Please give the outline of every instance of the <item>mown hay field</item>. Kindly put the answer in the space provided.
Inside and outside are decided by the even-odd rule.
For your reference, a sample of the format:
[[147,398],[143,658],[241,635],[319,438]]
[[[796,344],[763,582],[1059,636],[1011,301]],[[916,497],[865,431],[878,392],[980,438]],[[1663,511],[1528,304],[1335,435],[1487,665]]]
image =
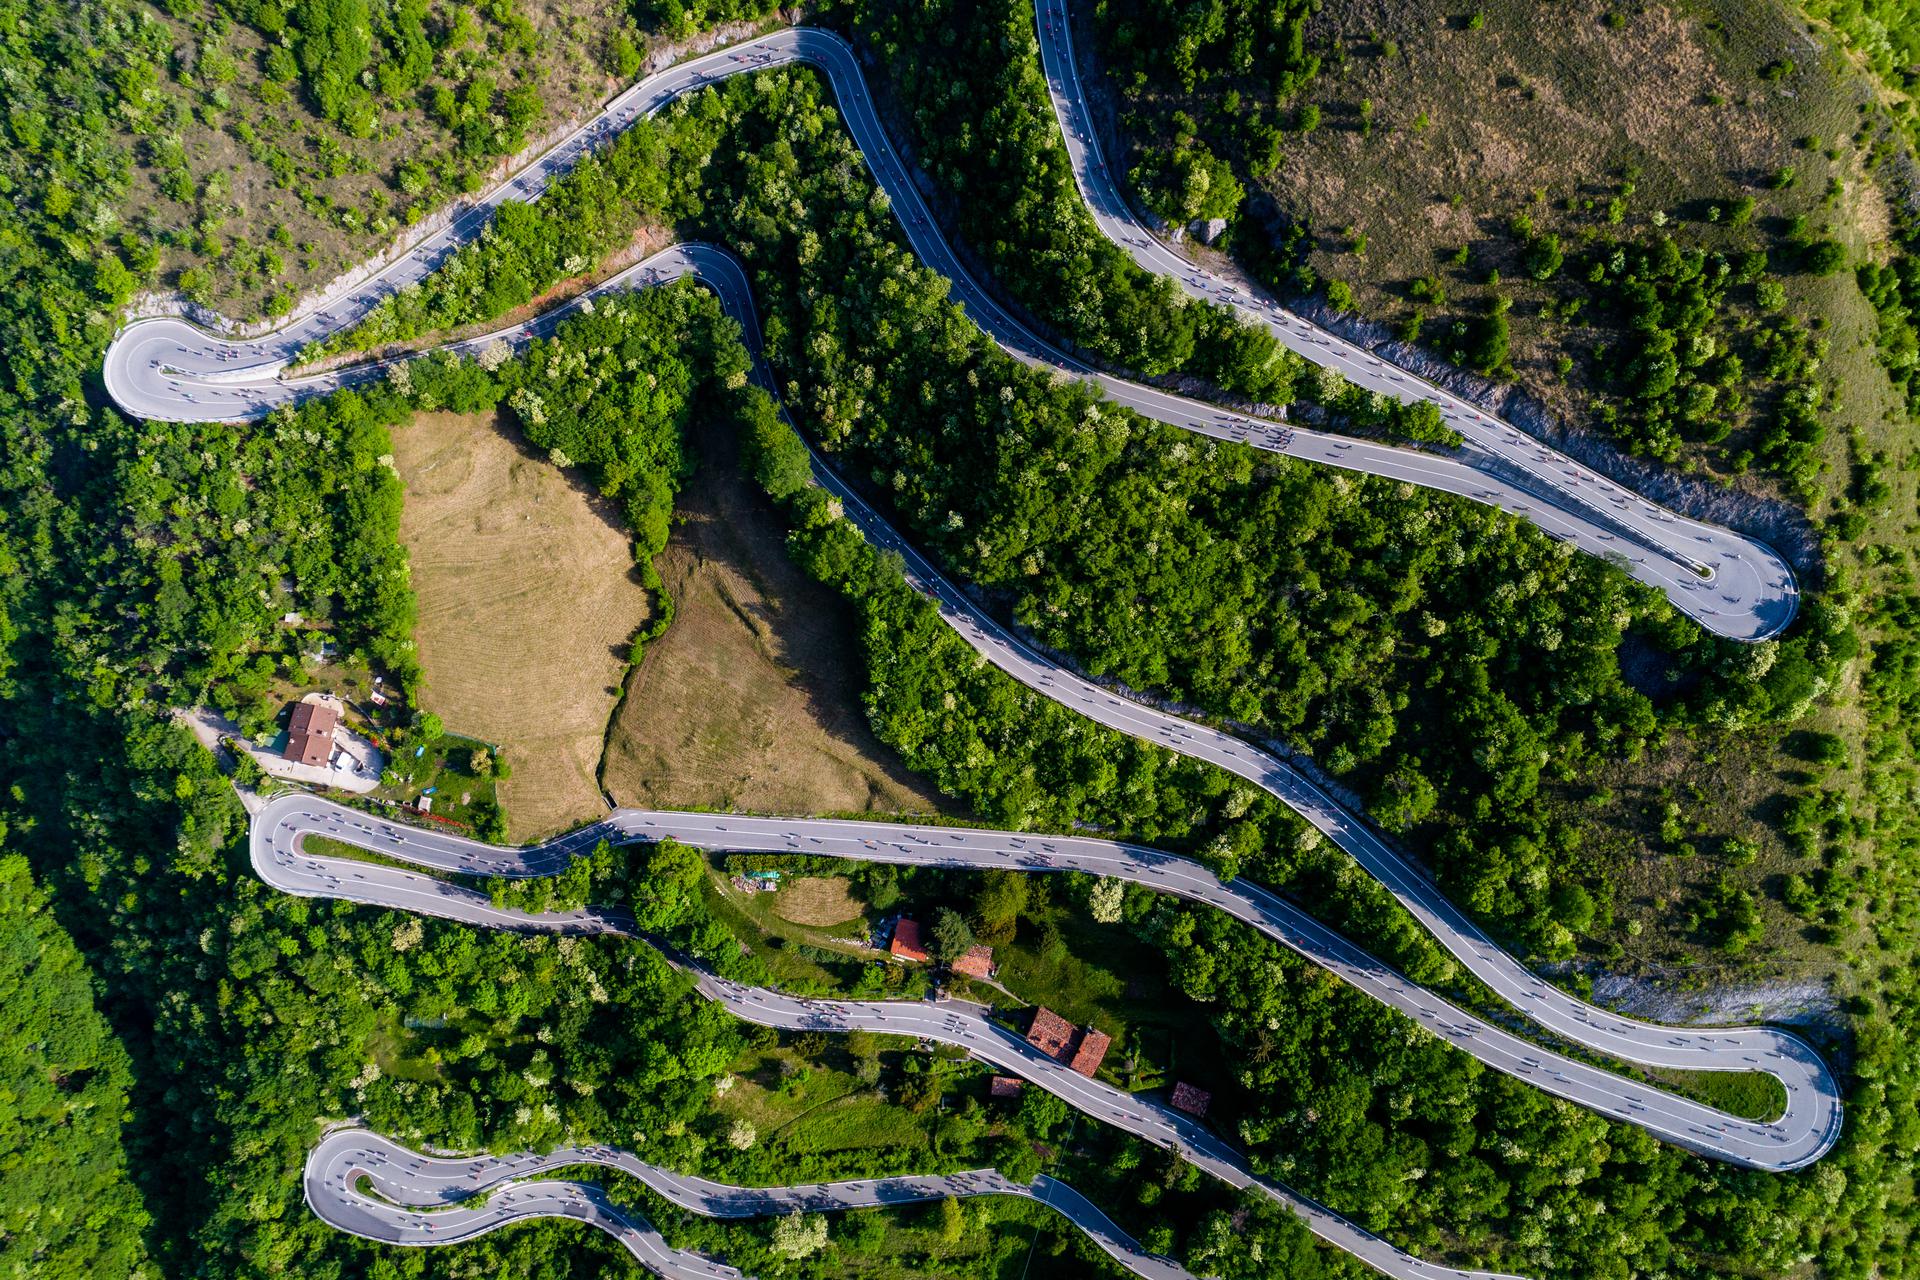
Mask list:
[[410,556],[420,618],[415,632],[425,676],[422,703],[452,730],[499,744],[514,772],[499,788],[514,839],[533,838],[605,812],[595,777],[607,721],[617,703],[627,642],[647,616],[648,599],[633,566],[629,537],[619,517],[578,474],[563,473],[528,448],[502,415],[423,414],[393,434],[396,464],[407,488],[401,533]]
[[829,926],[846,923],[859,917],[866,908],[850,893],[850,883],[844,876],[792,878],[783,883],[774,896],[772,909],[781,918],[793,923],[810,926]]

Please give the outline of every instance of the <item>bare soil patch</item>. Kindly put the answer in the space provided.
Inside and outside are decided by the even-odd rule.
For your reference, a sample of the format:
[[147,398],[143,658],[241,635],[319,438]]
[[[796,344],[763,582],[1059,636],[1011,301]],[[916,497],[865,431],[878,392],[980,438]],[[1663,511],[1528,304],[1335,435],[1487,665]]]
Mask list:
[[455,730],[499,744],[514,772],[499,788],[515,839],[537,836],[604,811],[595,776],[605,727],[618,697],[626,644],[647,616],[647,594],[637,578],[626,527],[588,485],[525,449],[517,433],[498,415],[423,414],[394,434],[395,459],[408,491],[400,532],[409,552],[419,609],[416,638],[425,675],[423,705]]
[[942,807],[934,792],[870,733],[862,704],[864,668],[851,612],[838,596],[804,576],[789,560],[778,515],[739,476],[733,440],[716,431],[703,441],[701,465],[680,496],[680,527],[656,564],[676,603],[674,623],[632,676],[628,693],[608,736],[603,782],[618,803],[654,807],[696,807],[799,814],[857,811],[927,813]]

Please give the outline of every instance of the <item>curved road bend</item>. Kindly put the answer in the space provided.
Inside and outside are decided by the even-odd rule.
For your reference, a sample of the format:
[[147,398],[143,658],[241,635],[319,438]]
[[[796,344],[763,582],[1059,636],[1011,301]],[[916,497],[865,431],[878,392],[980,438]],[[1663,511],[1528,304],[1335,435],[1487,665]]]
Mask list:
[[[855,1030],[915,1037],[962,1048],[975,1059],[1051,1092],[1082,1113],[1169,1150],[1235,1189],[1254,1187],[1297,1215],[1315,1235],[1398,1280],[1520,1280],[1486,1272],[1455,1269],[1423,1261],[1283,1185],[1253,1174],[1241,1154],[1218,1136],[1168,1105],[1086,1078],[964,1005],[906,1001],[812,1000],[739,984],[688,968],[698,990],[744,1020],[781,1029],[840,1033]],[[632,935],[631,921],[614,909],[537,915],[495,907],[483,893],[444,880],[390,866],[303,852],[299,839],[309,832],[347,840],[392,858],[431,865],[440,833],[418,831],[341,809],[354,822],[308,828],[300,814],[324,812],[328,803],[305,793],[291,793],[272,800],[254,819],[249,838],[254,871],[273,888],[297,896],[340,899],[437,916],[478,926],[570,934]],[[514,852],[490,846],[474,846],[495,856]],[[1093,1235],[1092,1219],[1074,1219]],[[1064,1213],[1069,1200],[1055,1196]],[[567,838],[575,848],[582,832]]]
[[[1757,1127],[1709,1108],[1710,1122],[1696,1112],[1662,1130],[1642,1121],[1646,1097],[1618,1096],[1610,1107],[1596,1103],[1605,1094],[1563,1095],[1706,1154],[1777,1171],[1815,1162],[1838,1140],[1843,1122],[1838,1084],[1820,1055],[1799,1036],[1771,1028],[1679,1028],[1641,1022],[1586,1003],[1540,978],[1500,947],[1411,861],[1286,758],[1219,730],[1127,699],[1066,670],[986,614],[888,524],[884,517],[814,455],[815,481],[839,498],[847,517],[873,545],[899,555],[908,582],[936,603],[943,620],[989,662],[1028,688],[1107,727],[1223,768],[1274,795],[1350,855],[1392,893],[1466,969],[1530,1020],[1567,1040],[1619,1060],[1659,1068],[1763,1072],[1777,1076],[1787,1091],[1788,1111],[1774,1126]],[[696,268],[757,344],[758,327],[749,284],[736,259],[709,246],[698,246]],[[1547,1087],[1533,1060],[1522,1058],[1523,1070],[1510,1072]],[[1301,913],[1298,919],[1345,946],[1352,946]],[[1251,885],[1247,892],[1277,904],[1274,895]],[[1740,1137],[1725,1128],[1728,1123],[1751,1130]],[[755,376],[770,385],[765,368],[756,364]],[[1639,1092],[1686,1102],[1643,1086]],[[1367,966],[1384,967],[1354,949]],[[1628,1083],[1601,1072],[1617,1088]],[[1171,856],[1146,849],[1149,860]],[[1725,1138],[1746,1148],[1736,1153]]]
[[[1485,1045],[1487,1064],[1707,1155],[1765,1169],[1793,1169],[1815,1161],[1837,1141],[1842,1126],[1838,1087],[1820,1056],[1795,1035],[1766,1028],[1672,1028],[1639,1022],[1585,1003],[1544,981],[1502,950],[1409,861],[1286,760],[1218,730],[1124,699],[1066,671],[981,612],[836,475],[816,462],[816,479],[841,499],[847,515],[874,544],[900,554],[910,582],[934,599],[944,619],[990,662],[1036,691],[1111,728],[1220,766],[1272,793],[1357,859],[1477,978],[1542,1027],[1609,1057],[1655,1067],[1698,1070],[1767,1071],[1788,1089],[1788,1111],[1775,1125],[1759,1126],[1579,1063],[1553,1056],[1517,1038],[1497,1045],[1484,1025],[1392,975],[1399,994],[1359,983],[1430,1027],[1457,1029],[1447,1038],[1471,1051]],[[749,282],[735,258],[711,245],[677,245],[604,285],[605,289],[692,273],[714,289],[754,343],[759,331]],[[1323,963],[1336,952],[1300,947],[1310,928],[1351,951],[1352,979],[1385,967],[1297,912],[1298,926],[1275,936]],[[1235,913],[1255,924],[1262,911],[1254,889]],[[484,873],[515,873],[483,859],[470,869]],[[539,330],[557,317],[507,333],[507,337]],[[434,896],[433,881],[415,888],[417,898]],[[681,829],[687,840],[701,842],[690,828]]]
[[[1798,1168],[1820,1158],[1839,1138],[1842,1120],[1839,1087],[1819,1053],[1791,1032],[1767,1028],[1676,1028],[1641,1022],[1586,1003],[1540,978],[1500,947],[1408,858],[1287,759],[1210,726],[1126,699],[1061,667],[986,614],[816,455],[815,480],[840,499],[847,517],[873,545],[899,555],[908,581],[935,602],[944,621],[989,662],[1027,687],[1107,727],[1220,767],[1268,791],[1348,853],[1391,892],[1468,971],[1531,1020],[1561,1037],[1613,1058],[1651,1067],[1694,1070],[1763,1071],[1780,1079],[1788,1094],[1788,1113],[1756,1140],[1771,1144],[1735,1154],[1722,1139],[1734,1136],[1712,1125],[1749,1124],[1709,1109],[1714,1122],[1696,1126],[1697,1114],[1661,1135],[1708,1155],[1768,1169]],[[735,258],[710,246],[690,246],[697,272],[740,321],[752,344],[759,332],[749,283]],[[1634,1098],[1601,1110],[1635,1124],[1643,1123]],[[1247,892],[1277,903],[1275,896],[1252,885]],[[1537,1071],[1515,1073],[1545,1086]],[[771,382],[763,366],[756,366],[755,377]],[[1149,860],[1171,856],[1147,849]],[[1322,927],[1303,914],[1304,925]]]
[[[1494,461],[1527,477],[1529,489],[1559,505],[1582,509],[1638,543],[1708,572],[1677,588],[1664,576],[1633,575],[1667,592],[1679,607],[1711,631],[1738,639],[1759,640],[1785,629],[1797,608],[1797,587],[1790,568],[1771,547],[1726,529],[1677,515],[1534,439],[1483,407],[1405,370],[1283,308],[1273,296],[1248,281],[1226,279],[1201,267],[1157,237],[1133,209],[1103,153],[1079,75],[1068,0],[1035,0],[1036,23],[1045,80],[1079,190],[1099,230],[1146,270],[1171,278],[1188,296],[1232,307],[1242,318],[1268,329],[1282,344],[1312,362],[1335,369],[1356,385],[1406,400],[1425,399],[1438,405],[1447,424],[1466,438],[1470,467]],[[1604,555],[1611,548],[1577,539],[1583,550]]]
[[[1788,1110],[1774,1125],[1758,1125],[1541,1049],[1440,1001],[1284,901],[1244,880],[1222,887],[1203,867],[1150,850],[1051,865],[1114,875],[1214,904],[1332,970],[1496,1069],[1708,1156],[1769,1170],[1802,1168],[1828,1151],[1842,1130],[1837,1086],[1820,1056],[1794,1035],[1760,1027],[1706,1031],[1641,1023],[1587,1004],[1537,977],[1498,947],[1419,870],[1288,761],[1217,730],[1129,701],[1067,672],[984,615],[860,497],[816,460],[816,480],[841,499],[848,516],[876,546],[901,554],[910,582],[934,599],[944,618],[980,654],[1022,683],[1104,725],[1227,769],[1273,793],[1357,859],[1475,976],[1542,1028],[1613,1058],[1662,1069],[1766,1071],[1788,1088]],[[756,348],[760,334],[749,281],[735,258],[717,247],[695,243],[670,247],[534,321],[455,344],[453,350],[476,350],[494,341],[517,343],[545,334],[590,296],[692,275],[715,290]],[[841,824],[830,848],[806,820],[744,820],[723,826],[768,842],[804,826],[811,851],[851,857],[884,857],[861,824]],[[709,848],[778,850],[789,843],[744,844],[718,838],[700,816],[658,813],[647,831],[618,816],[625,835],[666,835]],[[537,874],[557,866],[474,853],[472,860],[438,865],[488,874]],[[1035,866],[1018,837],[984,833],[1004,842],[997,856]],[[403,891],[416,907],[438,896],[434,882],[423,880]],[[335,374],[339,385],[383,376],[377,367],[365,366]],[[911,828],[881,828],[897,854],[913,853],[899,836]],[[1188,876],[1212,884],[1206,892],[1186,892]],[[600,918],[590,912],[578,915],[583,927],[594,927]],[[772,389],[763,366],[755,366],[755,378]],[[579,847],[562,841],[546,851]]]
[[[1300,913],[1292,931],[1274,935],[1324,964],[1337,952],[1301,944],[1317,930],[1332,945],[1350,949],[1348,978],[1471,1051],[1486,1045],[1483,1061],[1567,1098],[1647,1129],[1704,1154],[1760,1168],[1789,1170],[1816,1161],[1839,1137],[1841,1118],[1837,1084],[1816,1052],[1792,1034],[1763,1028],[1705,1030],[1651,1025],[1596,1008],[1545,982],[1504,952],[1413,865],[1290,763],[1218,730],[1121,698],[1060,668],[981,612],[831,471],[816,463],[816,478],[840,498],[848,516],[874,544],[901,555],[910,582],[934,599],[946,621],[988,660],[1030,688],[1109,727],[1220,766],[1270,791],[1347,851],[1396,896],[1469,971],[1536,1024],[1597,1052],[1641,1065],[1692,1070],[1763,1070],[1780,1078],[1788,1091],[1789,1109],[1778,1123],[1762,1127],[1540,1050],[1514,1037],[1497,1046],[1482,1023],[1426,995],[1397,975],[1380,990],[1360,979],[1365,972],[1391,972]],[[735,258],[714,246],[692,244],[667,249],[605,284],[602,290],[693,274],[715,290],[754,343],[759,333],[749,282]],[[463,344],[473,346],[540,333],[564,315],[564,309],[529,325]],[[1263,907],[1252,899],[1265,891],[1244,888],[1236,914],[1257,925]],[[417,901],[436,895],[431,881],[412,890]],[[483,861],[471,869],[495,873],[512,871]],[[694,843],[703,843],[690,827],[677,833]]]
[[992,1168],[940,1176],[906,1176],[763,1188],[741,1187],[677,1173],[607,1145],[567,1148],[540,1155],[437,1157],[410,1150],[388,1137],[352,1127],[331,1132],[308,1154],[303,1177],[305,1198],[312,1211],[334,1228],[371,1240],[400,1245],[437,1245],[469,1240],[510,1223],[542,1216],[567,1216],[597,1226],[620,1241],[642,1263],[670,1280],[711,1280],[743,1273],[695,1253],[673,1249],[640,1215],[614,1207],[601,1186],[572,1180],[543,1180],[542,1175],[570,1166],[595,1165],[623,1171],[677,1207],[708,1217],[733,1219],[902,1205],[946,1197],[1005,1195],[1035,1200],[1057,1210],[1125,1268],[1148,1280],[1195,1280],[1189,1272],[1168,1259],[1148,1253],[1073,1188],[1043,1174],[1031,1184],[1014,1183]]
[[[1709,630],[1737,639],[1762,640],[1788,625],[1799,601],[1791,572],[1772,549],[1728,531],[1673,515],[1566,459],[1458,398],[1279,310],[1276,304],[1209,277],[1159,244],[1128,213],[1093,146],[1061,23],[1042,40],[1050,84],[1077,175],[1100,228],[1150,269],[1172,275],[1192,294],[1234,302],[1311,360],[1339,368],[1363,386],[1436,401],[1448,422],[1475,443],[1460,459],[1259,421],[1098,372],[1022,327],[969,276],[940,232],[875,112],[856,58],[838,35],[816,28],[785,29],[662,71],[615,97],[600,115],[370,279],[342,289],[285,328],[257,340],[219,339],[180,319],[143,319],[126,326],[108,349],[103,376],[115,403],[137,417],[213,421],[258,416],[276,405],[359,381],[366,373],[332,373],[285,381],[278,376],[303,347],[361,318],[384,297],[422,279],[462,244],[476,237],[500,203],[535,199],[594,145],[686,93],[728,76],[801,60],[826,73],[850,131],[921,261],[945,276],[968,315],[1008,351],[1033,364],[1057,368],[1097,383],[1109,398],[1155,420],[1215,438],[1439,490],[1500,507],[1588,553],[1615,561]],[[1526,478],[1518,483],[1475,463],[1494,458]],[[1040,20],[1048,24],[1061,0],[1038,0]]]
[[[1153,849],[1101,839],[895,823],[629,810],[540,846],[520,850],[486,845],[447,832],[413,829],[300,792],[271,800],[255,819],[252,856],[263,878],[281,888],[290,882],[338,893],[342,883],[341,866],[295,852],[299,836],[313,834],[360,845],[442,872],[517,877],[555,873],[602,838],[619,842],[668,838],[713,851],[792,853],[901,864],[1030,871],[1078,871],[1121,879],[1219,909],[1294,950],[1485,1065],[1562,1098],[1713,1158],[1771,1172],[1800,1168],[1822,1156],[1839,1134],[1840,1112],[1824,1062],[1796,1037],[1765,1028],[1702,1032],[1624,1023],[1614,1056],[1669,1069],[1763,1071],[1781,1080],[1790,1098],[1786,1113],[1771,1125],[1749,1121],[1534,1045],[1430,993],[1293,905],[1243,878],[1226,884],[1196,861]],[[1521,990],[1496,986],[1496,993],[1548,1026],[1564,1013],[1551,986],[1531,977]],[[444,906],[443,881],[399,873],[409,903],[420,893]],[[612,925],[612,917],[590,912],[552,918],[548,926]],[[354,865],[345,877],[368,882],[368,867]],[[1567,1023],[1592,1042],[1592,1022]],[[510,912],[504,919],[522,925],[530,919]]]

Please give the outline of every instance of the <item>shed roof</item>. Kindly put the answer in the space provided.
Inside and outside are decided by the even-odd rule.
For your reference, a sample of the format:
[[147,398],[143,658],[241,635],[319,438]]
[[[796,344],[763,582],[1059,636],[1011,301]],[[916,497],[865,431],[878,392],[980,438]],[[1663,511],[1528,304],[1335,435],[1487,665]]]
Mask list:
[[968,949],[964,955],[952,962],[951,966],[953,970],[971,977],[984,980],[992,977],[994,970],[992,962],[992,948],[983,944],[976,944]]
[[1210,1092],[1183,1082],[1177,1082],[1172,1090],[1170,1101],[1172,1106],[1196,1117],[1204,1117],[1212,1100]]

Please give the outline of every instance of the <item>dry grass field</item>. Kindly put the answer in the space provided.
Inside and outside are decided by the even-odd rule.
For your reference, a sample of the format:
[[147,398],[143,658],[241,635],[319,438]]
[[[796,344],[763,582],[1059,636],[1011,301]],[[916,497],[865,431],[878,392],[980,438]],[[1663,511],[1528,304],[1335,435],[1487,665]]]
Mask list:
[[731,441],[706,440],[699,469],[680,496],[681,525],[657,565],[678,607],[673,624],[637,670],[608,739],[603,781],[619,803],[654,807],[683,806],[801,814],[856,811],[927,813],[939,808],[933,792],[871,735],[861,703],[863,670],[852,620],[841,600],[797,571],[785,553],[781,524],[766,502],[739,478]]
[[425,674],[423,705],[456,731],[498,743],[514,770],[500,789],[514,839],[534,837],[604,811],[595,776],[605,727],[617,699],[626,643],[646,617],[647,597],[634,572],[628,535],[618,517],[583,482],[524,450],[515,432],[494,415],[423,414],[394,434],[395,459],[408,491],[401,525],[420,608],[416,637]]
[[848,880],[843,876],[799,878],[785,882],[773,897],[773,911],[782,918],[793,923],[811,926],[831,926],[851,921],[862,914],[864,906],[850,894]]
[[[1547,22],[1529,0],[1502,0],[1478,6],[1485,27],[1465,30],[1454,8],[1421,0],[1356,0],[1315,17],[1312,37],[1343,52],[1302,98],[1321,105],[1326,123],[1310,136],[1290,138],[1281,167],[1262,184],[1271,197],[1319,231],[1315,264],[1350,280],[1369,313],[1391,312],[1399,282],[1432,271],[1463,243],[1475,244],[1480,271],[1496,264],[1517,275],[1518,254],[1507,249],[1506,221],[1522,209],[1573,239],[1598,218],[1555,218],[1565,200],[1611,197],[1629,165],[1638,172],[1629,212],[1640,219],[1653,209],[1681,212],[1694,202],[1763,193],[1765,176],[1784,163],[1797,166],[1801,179],[1792,191],[1766,196],[1767,212],[1816,210],[1829,173],[1851,176],[1848,152],[1833,160],[1798,144],[1808,134],[1844,146],[1856,123],[1850,91],[1817,66],[1782,5],[1748,0],[1705,0],[1697,6],[1637,6],[1617,30],[1601,20],[1619,8],[1597,0],[1570,0]],[[1756,74],[1761,65],[1785,55],[1805,64],[1791,84],[1770,84]],[[1349,254],[1347,227],[1370,234],[1365,255]],[[1373,126],[1364,128],[1360,104],[1372,102]],[[1541,189],[1550,208],[1530,207]]]

